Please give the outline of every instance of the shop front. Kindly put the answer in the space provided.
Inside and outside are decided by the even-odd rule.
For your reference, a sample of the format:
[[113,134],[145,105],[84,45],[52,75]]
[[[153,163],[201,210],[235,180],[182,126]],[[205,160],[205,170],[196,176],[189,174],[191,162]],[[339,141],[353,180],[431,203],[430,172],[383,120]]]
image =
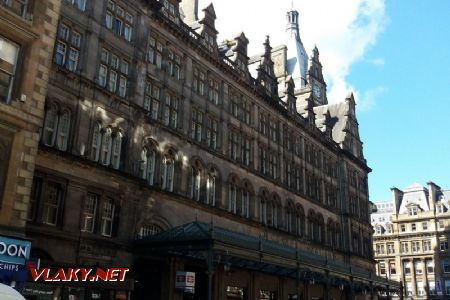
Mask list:
[[13,287],[20,292],[23,289],[27,274],[26,263],[30,256],[31,246],[31,242],[27,240],[4,236],[0,236],[0,283]]

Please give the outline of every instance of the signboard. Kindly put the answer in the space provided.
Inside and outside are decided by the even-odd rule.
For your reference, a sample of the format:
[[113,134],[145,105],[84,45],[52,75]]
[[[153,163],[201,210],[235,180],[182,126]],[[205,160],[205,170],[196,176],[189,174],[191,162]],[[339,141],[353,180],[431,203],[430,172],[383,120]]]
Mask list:
[[195,273],[191,272],[177,271],[176,273],[175,288],[178,290],[188,293],[195,293]]
[[13,286],[20,291],[23,287],[26,277],[27,272],[26,267],[26,261],[30,258],[31,242],[29,241],[0,236],[0,282]]

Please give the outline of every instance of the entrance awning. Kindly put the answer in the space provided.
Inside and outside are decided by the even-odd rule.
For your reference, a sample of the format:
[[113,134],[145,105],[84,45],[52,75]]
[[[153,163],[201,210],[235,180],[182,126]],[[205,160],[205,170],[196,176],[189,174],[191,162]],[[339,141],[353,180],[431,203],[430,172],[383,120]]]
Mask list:
[[[221,264],[231,267],[257,271],[282,276],[296,278],[307,281],[312,280],[318,283],[326,281],[325,273],[342,279],[342,284],[347,285],[350,277],[364,283],[372,282],[381,285],[386,285],[386,279],[376,276],[364,269],[353,266],[299,249],[260,237],[257,237],[215,226],[211,224],[195,221],[168,230],[156,235],[147,237],[136,241],[135,246],[136,254],[144,256],[161,255],[172,255],[204,260],[210,257],[214,264]],[[395,282],[391,282],[390,286],[396,286]]]

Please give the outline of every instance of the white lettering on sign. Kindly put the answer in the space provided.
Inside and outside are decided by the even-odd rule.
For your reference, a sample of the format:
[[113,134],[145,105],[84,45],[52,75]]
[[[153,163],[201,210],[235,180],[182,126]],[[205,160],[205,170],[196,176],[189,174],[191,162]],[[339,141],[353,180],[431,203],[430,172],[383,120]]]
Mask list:
[[4,255],[6,254],[9,256],[18,257],[22,257],[26,259],[27,248],[24,246],[23,246],[12,244],[7,245],[5,242],[0,242],[0,255]]

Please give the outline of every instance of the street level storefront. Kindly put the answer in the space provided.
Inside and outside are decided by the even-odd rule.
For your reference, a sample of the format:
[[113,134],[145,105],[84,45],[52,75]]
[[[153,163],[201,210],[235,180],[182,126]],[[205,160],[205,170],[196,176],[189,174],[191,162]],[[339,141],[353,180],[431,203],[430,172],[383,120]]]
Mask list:
[[[146,299],[145,295],[153,295],[149,299],[198,300],[202,299],[229,300],[239,299],[243,300],[258,299],[264,300],[293,299],[313,299],[317,300],[346,299],[388,299],[395,294],[400,294],[399,282],[388,281],[365,270],[323,257],[264,239],[236,232],[209,224],[195,221],[137,241],[135,249],[135,270],[136,274],[135,299]],[[195,284],[188,286],[188,290],[177,289],[182,272],[190,276],[194,273]]]
[[14,287],[16,290],[21,291],[26,280],[27,272],[26,267],[26,263],[30,256],[31,246],[31,242],[27,240],[3,236],[0,235],[0,283]]
[[121,276],[122,281],[115,278],[112,280],[108,280],[109,276],[99,278],[96,272],[97,269],[108,270],[108,266],[102,266],[98,265],[94,266],[80,265],[56,262],[41,252],[37,251],[31,255],[34,261],[40,260],[40,265],[36,267],[35,276],[39,277],[35,280],[29,266],[27,281],[23,290],[23,294],[27,300],[130,300],[134,286],[134,279],[127,273]]

